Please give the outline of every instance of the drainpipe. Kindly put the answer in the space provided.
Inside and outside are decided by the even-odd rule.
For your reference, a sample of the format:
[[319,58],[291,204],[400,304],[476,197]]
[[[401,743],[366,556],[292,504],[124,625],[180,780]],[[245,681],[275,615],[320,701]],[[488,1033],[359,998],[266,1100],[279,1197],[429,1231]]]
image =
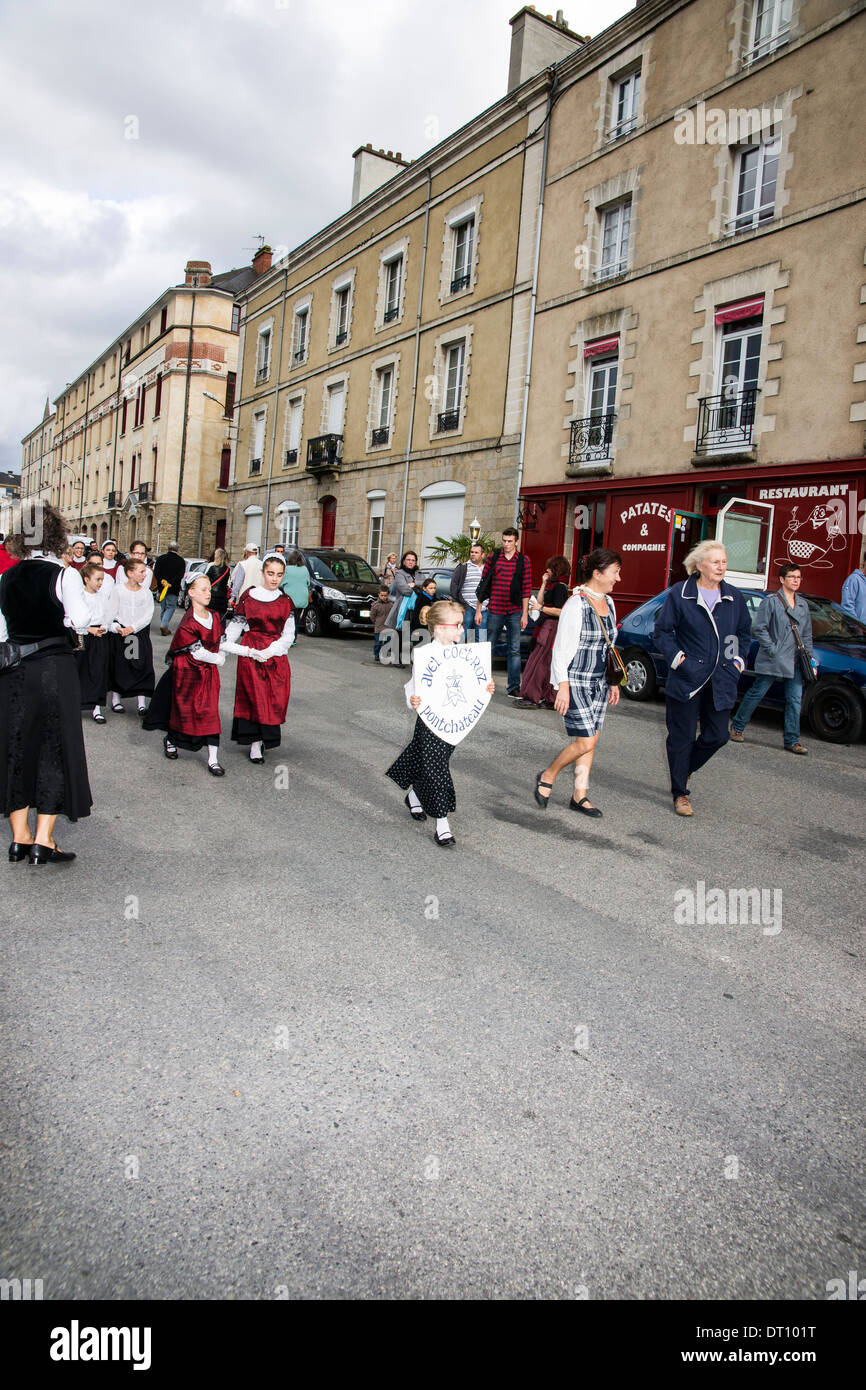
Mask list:
[[427,188],[425,207],[424,234],[416,318],[414,363],[407,445],[406,450],[403,497],[400,534],[399,552],[402,556],[404,546],[411,450],[413,438],[420,352],[420,339],[422,311],[428,241],[430,204],[432,188],[432,174],[429,166],[426,172]]
[[513,525],[517,526],[520,507],[520,493],[524,468],[526,431],[528,409],[535,320],[545,186],[552,107],[554,103],[557,80],[555,67],[551,69],[553,76],[551,86],[548,94],[542,155],[542,160],[531,295],[529,332],[528,337],[517,476],[517,482]]
[[193,346],[193,335],[195,296],[195,287],[191,294],[191,302],[185,387],[185,398],[179,467],[178,488],[174,539],[180,542],[180,516],[188,421],[191,378],[191,366]]
[[282,350],[286,307],[288,270],[287,265],[284,271],[284,281],[281,316],[279,339],[276,361],[274,396],[274,413],[268,477],[267,483],[262,554],[266,553],[268,546],[268,537],[270,521],[270,503],[274,457],[277,432],[277,420],[279,397],[279,381],[282,359]]

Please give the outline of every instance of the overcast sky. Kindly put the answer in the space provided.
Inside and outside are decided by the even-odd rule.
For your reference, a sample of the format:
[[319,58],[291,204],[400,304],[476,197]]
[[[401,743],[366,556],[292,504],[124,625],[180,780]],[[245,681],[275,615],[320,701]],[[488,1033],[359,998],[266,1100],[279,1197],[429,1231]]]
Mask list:
[[[20,471],[21,437],[40,422],[46,396],[53,400],[166,286],[180,282],[187,258],[207,259],[218,272],[250,261],[258,233],[276,247],[293,248],[350,206],[353,149],[368,141],[414,159],[506,93],[511,18],[520,5],[493,0],[175,0],[0,0],[0,113],[0,274],[4,327],[0,352],[0,470]],[[634,6],[632,0],[569,0],[564,17],[576,32],[595,35]]]

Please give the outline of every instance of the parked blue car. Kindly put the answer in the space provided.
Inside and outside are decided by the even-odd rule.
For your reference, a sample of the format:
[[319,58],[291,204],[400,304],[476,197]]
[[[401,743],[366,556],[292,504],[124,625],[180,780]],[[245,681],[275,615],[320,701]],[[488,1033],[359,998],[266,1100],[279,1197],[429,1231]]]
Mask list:
[[[833,743],[853,743],[861,738],[866,720],[866,627],[829,599],[803,594],[810,608],[815,656],[818,663],[818,680],[804,691],[802,713],[817,736]],[[644,603],[619,623],[616,645],[620,648],[629,677],[623,693],[632,700],[648,700],[663,686],[667,676],[667,664],[655,646],[652,633],[667,590]],[[739,683],[739,698],[746,694],[754,677],[753,667],[759,643],[752,641],[746,667]],[[774,682],[760,705],[783,710],[784,694],[781,682]],[[754,621],[765,591],[741,589]]]

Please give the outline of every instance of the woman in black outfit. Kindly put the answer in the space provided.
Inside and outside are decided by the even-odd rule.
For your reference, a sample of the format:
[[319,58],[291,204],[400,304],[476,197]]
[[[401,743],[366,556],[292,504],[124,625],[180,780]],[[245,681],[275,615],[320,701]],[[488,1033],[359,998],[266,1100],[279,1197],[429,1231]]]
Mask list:
[[[67,525],[59,511],[43,503],[43,527],[38,542],[44,558],[29,559],[31,547],[20,534],[9,540],[22,561],[0,577],[0,640],[42,644],[40,649],[0,675],[0,801],[12,828],[9,862],[28,860],[34,864],[69,862],[76,856],[58,849],[52,832],[59,813],[72,821],[90,814],[92,806],[80,712],[80,688],[74,653],[74,628],[87,627],[89,614],[81,578],[76,569],[65,567],[59,557],[67,545]],[[31,807],[36,811],[35,835],[31,830],[29,818]]]
[[213,553],[211,563],[206,573],[207,578],[211,581],[211,595],[208,607],[211,611],[219,614],[224,629],[225,627],[225,617],[228,605],[229,589],[231,573],[227,552],[221,548],[217,548]]

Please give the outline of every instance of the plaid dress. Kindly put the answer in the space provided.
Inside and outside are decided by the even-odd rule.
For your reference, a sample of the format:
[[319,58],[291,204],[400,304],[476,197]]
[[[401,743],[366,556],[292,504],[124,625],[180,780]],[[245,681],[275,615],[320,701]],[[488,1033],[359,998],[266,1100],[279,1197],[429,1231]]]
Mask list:
[[566,731],[573,738],[594,736],[602,727],[608,703],[609,688],[605,678],[607,647],[602,631],[602,622],[611,641],[615,640],[615,627],[610,613],[602,620],[584,595],[579,595],[583,605],[583,619],[580,645],[574,655],[568,669],[570,704],[564,719]]

